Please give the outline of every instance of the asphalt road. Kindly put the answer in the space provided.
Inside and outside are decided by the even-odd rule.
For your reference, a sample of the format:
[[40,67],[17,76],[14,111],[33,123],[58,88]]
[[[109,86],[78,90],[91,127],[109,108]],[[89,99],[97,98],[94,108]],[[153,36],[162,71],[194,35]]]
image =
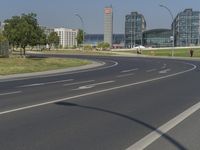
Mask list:
[[200,144],[198,139],[200,138],[200,131],[199,127],[200,123],[199,103],[200,97],[200,72],[199,68],[200,62],[196,61],[173,60],[163,59],[143,58],[109,57],[69,56],[106,62],[104,66],[87,70],[49,75],[15,79],[7,81],[0,79],[0,150],[7,150],[102,150],[149,149],[153,150],[158,149],[200,149]]

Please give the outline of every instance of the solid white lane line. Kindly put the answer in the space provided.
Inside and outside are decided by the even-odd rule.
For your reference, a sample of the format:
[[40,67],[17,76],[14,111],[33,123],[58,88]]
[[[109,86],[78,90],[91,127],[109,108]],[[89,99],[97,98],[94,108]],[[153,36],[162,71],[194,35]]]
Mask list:
[[96,83],[83,86],[78,87],[78,89],[74,89],[74,90],[78,90],[89,89],[94,87],[98,85],[102,85],[112,83],[116,81],[106,81],[104,82]]
[[18,87],[24,88],[22,87],[31,87],[44,85],[44,83],[36,83],[34,84],[24,85]]
[[126,73],[134,71],[137,71],[139,69],[137,68],[133,69],[120,71],[122,72],[120,73]]
[[150,72],[152,72],[158,70],[156,69],[152,69],[145,71],[149,73]]
[[1,93],[0,92],[0,96],[10,95],[15,94],[22,93],[22,91],[15,91],[13,92]]
[[86,83],[94,82],[96,80],[89,80],[87,81],[83,81],[77,82],[66,84],[62,85],[64,86],[68,86],[81,84]]
[[50,84],[61,83],[65,82],[74,81],[74,79],[69,79],[65,80],[61,80],[49,82],[43,83],[46,84]]
[[165,134],[173,128],[175,127],[187,118],[191,116],[193,114],[200,109],[200,102],[198,102],[198,103],[189,108],[180,114],[163,125],[159,127],[159,128],[154,131],[150,133],[140,140],[128,148],[126,149],[129,150],[141,150],[146,148],[151,144],[158,139],[163,135]]
[[39,83],[31,84],[19,86],[20,87],[29,87],[38,86],[51,84],[60,83],[72,81],[75,79],[68,79],[66,80],[61,80],[49,82]]
[[182,74],[195,70],[197,67],[196,65],[188,63],[184,63],[192,66],[193,66],[193,68],[183,71],[168,75],[166,75],[164,76],[151,79],[129,84],[119,86],[106,89],[96,91],[87,93],[65,98],[54,100],[47,102],[37,104],[28,106],[22,107],[16,109],[12,109],[7,111],[4,111],[0,112],[0,115],[6,114],[19,111],[42,106],[55,103],[59,102],[73,99],[77,98],[81,98],[81,97],[93,95],[97,94],[111,91],[124,88],[133,86],[137,85],[151,82],[167,78]]
[[118,75],[117,78],[120,78],[130,76],[134,75],[134,73],[132,73],[128,74]]

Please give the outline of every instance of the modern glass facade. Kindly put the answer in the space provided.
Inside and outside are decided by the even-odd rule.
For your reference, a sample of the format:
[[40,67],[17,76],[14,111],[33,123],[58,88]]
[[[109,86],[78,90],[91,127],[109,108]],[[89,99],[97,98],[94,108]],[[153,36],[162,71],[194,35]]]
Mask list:
[[176,17],[173,22],[175,26],[175,42],[176,46],[186,46],[199,45],[200,43],[200,12],[198,11],[194,11],[191,9],[185,9],[184,11],[179,13]]
[[172,36],[172,31],[169,29],[152,29],[154,30],[150,30],[143,32],[143,45],[146,47],[168,47],[172,46],[173,43],[172,42],[170,39],[171,34]]
[[[84,44],[94,45],[92,46],[97,46],[97,44],[103,42],[104,40],[104,35],[102,34],[87,34],[85,35]],[[112,38],[113,44],[120,44],[124,45],[124,34],[113,34]]]
[[142,40],[143,42],[142,38],[142,34],[146,29],[146,23],[145,19],[143,15],[136,12],[131,12],[131,14],[126,15],[125,20],[125,47],[128,48],[135,47],[133,46],[139,45],[143,45]]

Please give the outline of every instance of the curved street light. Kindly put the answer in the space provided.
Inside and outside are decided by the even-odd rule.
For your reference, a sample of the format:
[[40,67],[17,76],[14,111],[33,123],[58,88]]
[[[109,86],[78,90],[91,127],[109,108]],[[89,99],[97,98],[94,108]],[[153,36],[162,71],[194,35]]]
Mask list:
[[84,35],[85,37],[84,32],[84,22],[82,17],[77,13],[75,13],[75,17],[76,15],[80,20],[82,25],[83,35],[83,45],[84,43]]
[[172,56],[174,56],[174,52],[175,42],[175,26],[174,25],[176,24],[173,23],[174,19],[174,17],[171,11],[167,6],[160,4],[159,6],[164,8],[169,12],[172,19],[172,25],[173,39],[173,43]]

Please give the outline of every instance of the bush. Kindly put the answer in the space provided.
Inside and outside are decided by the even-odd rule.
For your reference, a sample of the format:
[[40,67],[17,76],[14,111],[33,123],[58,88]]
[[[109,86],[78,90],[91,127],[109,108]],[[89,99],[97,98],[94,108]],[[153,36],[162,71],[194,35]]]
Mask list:
[[90,45],[85,45],[84,48],[84,50],[92,50],[94,48]]
[[102,43],[98,43],[97,48],[101,50],[108,50],[110,48],[110,44],[109,43],[101,42]]

